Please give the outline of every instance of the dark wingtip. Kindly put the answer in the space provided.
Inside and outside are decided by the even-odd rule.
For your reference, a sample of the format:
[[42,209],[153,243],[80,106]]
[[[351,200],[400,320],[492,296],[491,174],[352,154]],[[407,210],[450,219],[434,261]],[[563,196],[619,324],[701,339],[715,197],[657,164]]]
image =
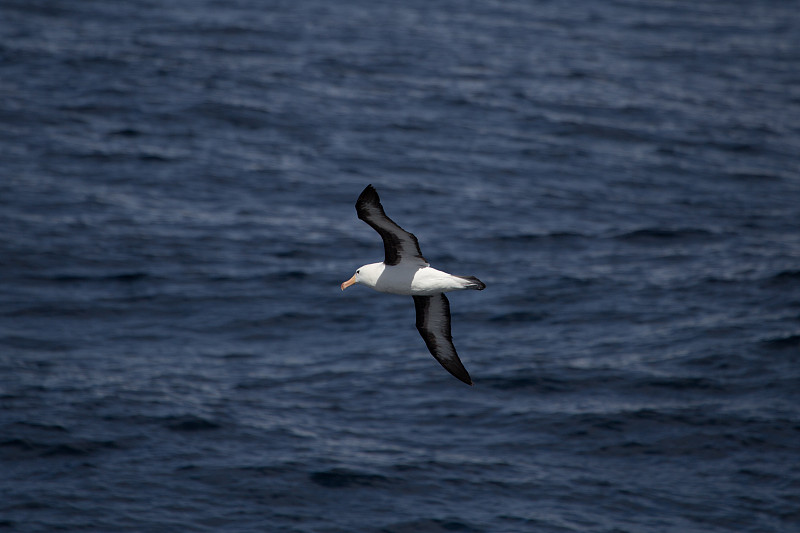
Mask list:
[[357,209],[360,205],[370,204],[372,205],[376,204],[380,205],[380,200],[377,192],[375,188],[369,183],[364,189],[359,196],[356,202]]
[[473,382],[469,374],[463,366],[462,364],[460,369],[458,369],[445,367],[452,375],[464,383],[468,385],[473,386]]

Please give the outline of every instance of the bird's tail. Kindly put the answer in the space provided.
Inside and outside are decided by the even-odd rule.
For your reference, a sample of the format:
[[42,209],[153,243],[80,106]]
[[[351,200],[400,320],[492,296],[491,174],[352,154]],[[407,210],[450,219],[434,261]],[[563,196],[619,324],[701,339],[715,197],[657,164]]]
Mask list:
[[484,288],[487,286],[476,277],[472,276],[455,276],[466,281],[467,282],[464,287],[465,289],[480,290],[486,289]]

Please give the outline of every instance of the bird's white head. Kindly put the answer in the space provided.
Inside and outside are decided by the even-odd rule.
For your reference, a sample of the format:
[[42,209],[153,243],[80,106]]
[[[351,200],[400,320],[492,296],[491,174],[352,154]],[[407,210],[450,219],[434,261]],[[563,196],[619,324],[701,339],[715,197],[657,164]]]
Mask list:
[[350,279],[341,284],[341,291],[356,283],[365,285],[372,288],[376,286],[378,279],[383,272],[385,266],[383,262],[379,263],[368,264],[360,267]]

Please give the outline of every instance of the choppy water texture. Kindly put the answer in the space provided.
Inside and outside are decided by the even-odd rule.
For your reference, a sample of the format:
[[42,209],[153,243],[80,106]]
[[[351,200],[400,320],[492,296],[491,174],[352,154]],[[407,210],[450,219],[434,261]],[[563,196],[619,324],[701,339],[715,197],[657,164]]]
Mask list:
[[[800,530],[800,12],[794,2],[638,1],[339,2],[3,0],[0,14],[0,531],[559,532],[787,532]],[[379,236],[355,217],[354,200],[368,182],[377,186],[388,213],[420,239],[424,255],[439,269],[481,277],[488,290],[451,295],[455,343],[476,384],[472,389],[452,378],[430,357],[414,327],[412,299],[338,287],[361,264],[383,259]]]

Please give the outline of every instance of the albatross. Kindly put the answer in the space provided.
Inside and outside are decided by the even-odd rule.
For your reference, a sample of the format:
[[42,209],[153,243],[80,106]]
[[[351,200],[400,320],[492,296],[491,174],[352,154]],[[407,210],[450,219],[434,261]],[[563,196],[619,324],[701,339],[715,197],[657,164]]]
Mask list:
[[361,284],[381,292],[413,296],[416,312],[416,326],[431,354],[452,375],[466,384],[472,385],[472,380],[459,358],[452,340],[449,303],[444,292],[469,289],[474,290],[484,290],[485,284],[475,277],[454,275],[432,268],[422,254],[416,237],[399,226],[386,215],[377,192],[373,185],[368,185],[359,196],[355,205],[358,217],[378,232],[383,240],[385,256],[384,261],[361,266],[350,279],[341,284],[341,291],[354,284]]

